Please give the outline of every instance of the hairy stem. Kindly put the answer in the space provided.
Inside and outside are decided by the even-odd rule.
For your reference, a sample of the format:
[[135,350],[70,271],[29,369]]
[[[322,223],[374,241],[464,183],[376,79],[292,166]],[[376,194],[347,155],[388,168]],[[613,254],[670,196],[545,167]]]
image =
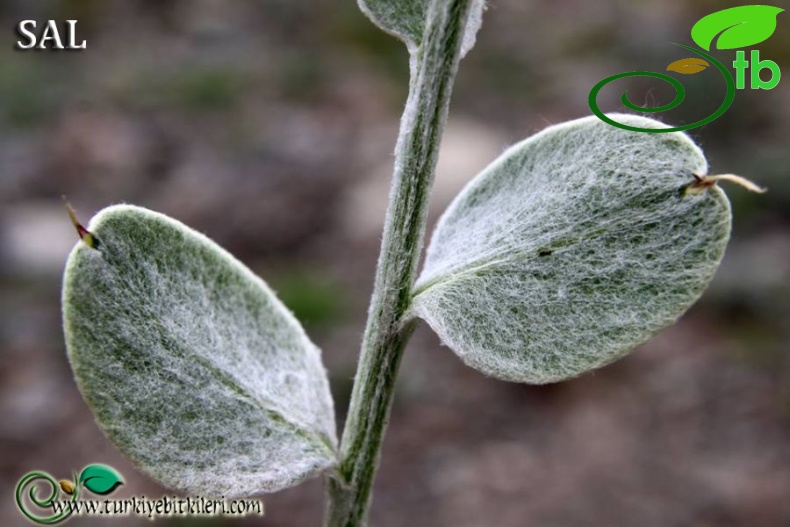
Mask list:
[[383,438],[393,399],[395,381],[403,350],[415,324],[405,319],[425,232],[428,198],[433,181],[439,145],[447,114],[452,87],[460,58],[461,43],[473,0],[433,0],[429,9],[422,44],[412,52],[410,88],[396,148],[394,174],[374,288],[347,420],[341,443],[341,461],[337,473],[328,479],[328,504],[325,524],[329,527],[353,527],[365,525]]

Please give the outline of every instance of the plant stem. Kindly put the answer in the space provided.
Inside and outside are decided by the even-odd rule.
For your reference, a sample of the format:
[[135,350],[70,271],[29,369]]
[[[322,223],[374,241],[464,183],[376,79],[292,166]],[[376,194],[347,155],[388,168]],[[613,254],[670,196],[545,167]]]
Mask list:
[[428,199],[433,181],[440,140],[446,119],[452,87],[458,66],[463,35],[473,0],[433,0],[429,6],[422,44],[411,54],[411,75],[409,95],[403,115],[395,156],[394,174],[374,288],[347,420],[342,439],[340,463],[337,472],[328,478],[328,504],[325,523],[328,527],[356,527],[365,525],[382,443],[393,399],[395,381],[403,350],[416,323],[405,319],[426,228]]

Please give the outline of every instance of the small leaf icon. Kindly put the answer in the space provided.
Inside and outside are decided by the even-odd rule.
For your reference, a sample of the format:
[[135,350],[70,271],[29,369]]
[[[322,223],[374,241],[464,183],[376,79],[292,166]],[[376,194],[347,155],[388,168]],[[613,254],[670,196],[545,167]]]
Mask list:
[[79,479],[81,485],[92,492],[99,495],[106,495],[110,493],[123,483],[123,477],[114,469],[105,465],[96,464],[85,467],[81,473]]
[[65,493],[69,495],[73,495],[74,493],[75,488],[74,484],[70,481],[64,479],[58,482],[60,487]]
[[706,61],[704,59],[692,57],[675,61],[667,67],[667,71],[673,71],[682,74],[694,74],[705,70],[705,69],[711,65]]
[[692,29],[691,36],[695,43],[704,49],[709,51],[715,37],[720,34],[716,44],[717,49],[736,49],[756,45],[766,40],[774,33],[777,23],[776,18],[784,9],[772,6],[762,5],[747,5],[722,10],[706,16],[699,20]]

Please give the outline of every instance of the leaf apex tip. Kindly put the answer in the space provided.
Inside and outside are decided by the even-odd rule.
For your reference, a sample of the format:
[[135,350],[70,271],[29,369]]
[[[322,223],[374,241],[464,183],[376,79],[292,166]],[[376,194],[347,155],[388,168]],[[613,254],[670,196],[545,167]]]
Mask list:
[[75,210],[64,195],[62,198],[67,211],[67,213],[71,222],[74,226],[80,239],[89,247],[96,250],[98,243],[98,239],[78,221]]
[[759,186],[753,182],[741,176],[733,174],[709,175],[702,175],[695,173],[691,173],[695,180],[685,188],[684,194],[698,194],[708,188],[715,186],[720,181],[725,181],[733,183],[749,191],[760,194],[765,193],[767,189]]

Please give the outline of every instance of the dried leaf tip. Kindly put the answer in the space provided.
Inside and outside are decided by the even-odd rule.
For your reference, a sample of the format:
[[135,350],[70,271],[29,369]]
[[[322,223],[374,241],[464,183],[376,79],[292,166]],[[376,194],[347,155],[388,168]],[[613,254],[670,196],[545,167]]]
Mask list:
[[74,209],[64,196],[63,199],[68,215],[80,238],[88,247],[96,249],[98,242],[95,236],[82,225],[78,222]]
[[767,190],[761,187],[751,181],[743,177],[732,174],[710,175],[701,175],[693,173],[695,181],[685,188],[685,194],[698,194],[708,188],[716,185],[718,181],[727,181],[740,186],[752,192],[759,193],[763,193]]

